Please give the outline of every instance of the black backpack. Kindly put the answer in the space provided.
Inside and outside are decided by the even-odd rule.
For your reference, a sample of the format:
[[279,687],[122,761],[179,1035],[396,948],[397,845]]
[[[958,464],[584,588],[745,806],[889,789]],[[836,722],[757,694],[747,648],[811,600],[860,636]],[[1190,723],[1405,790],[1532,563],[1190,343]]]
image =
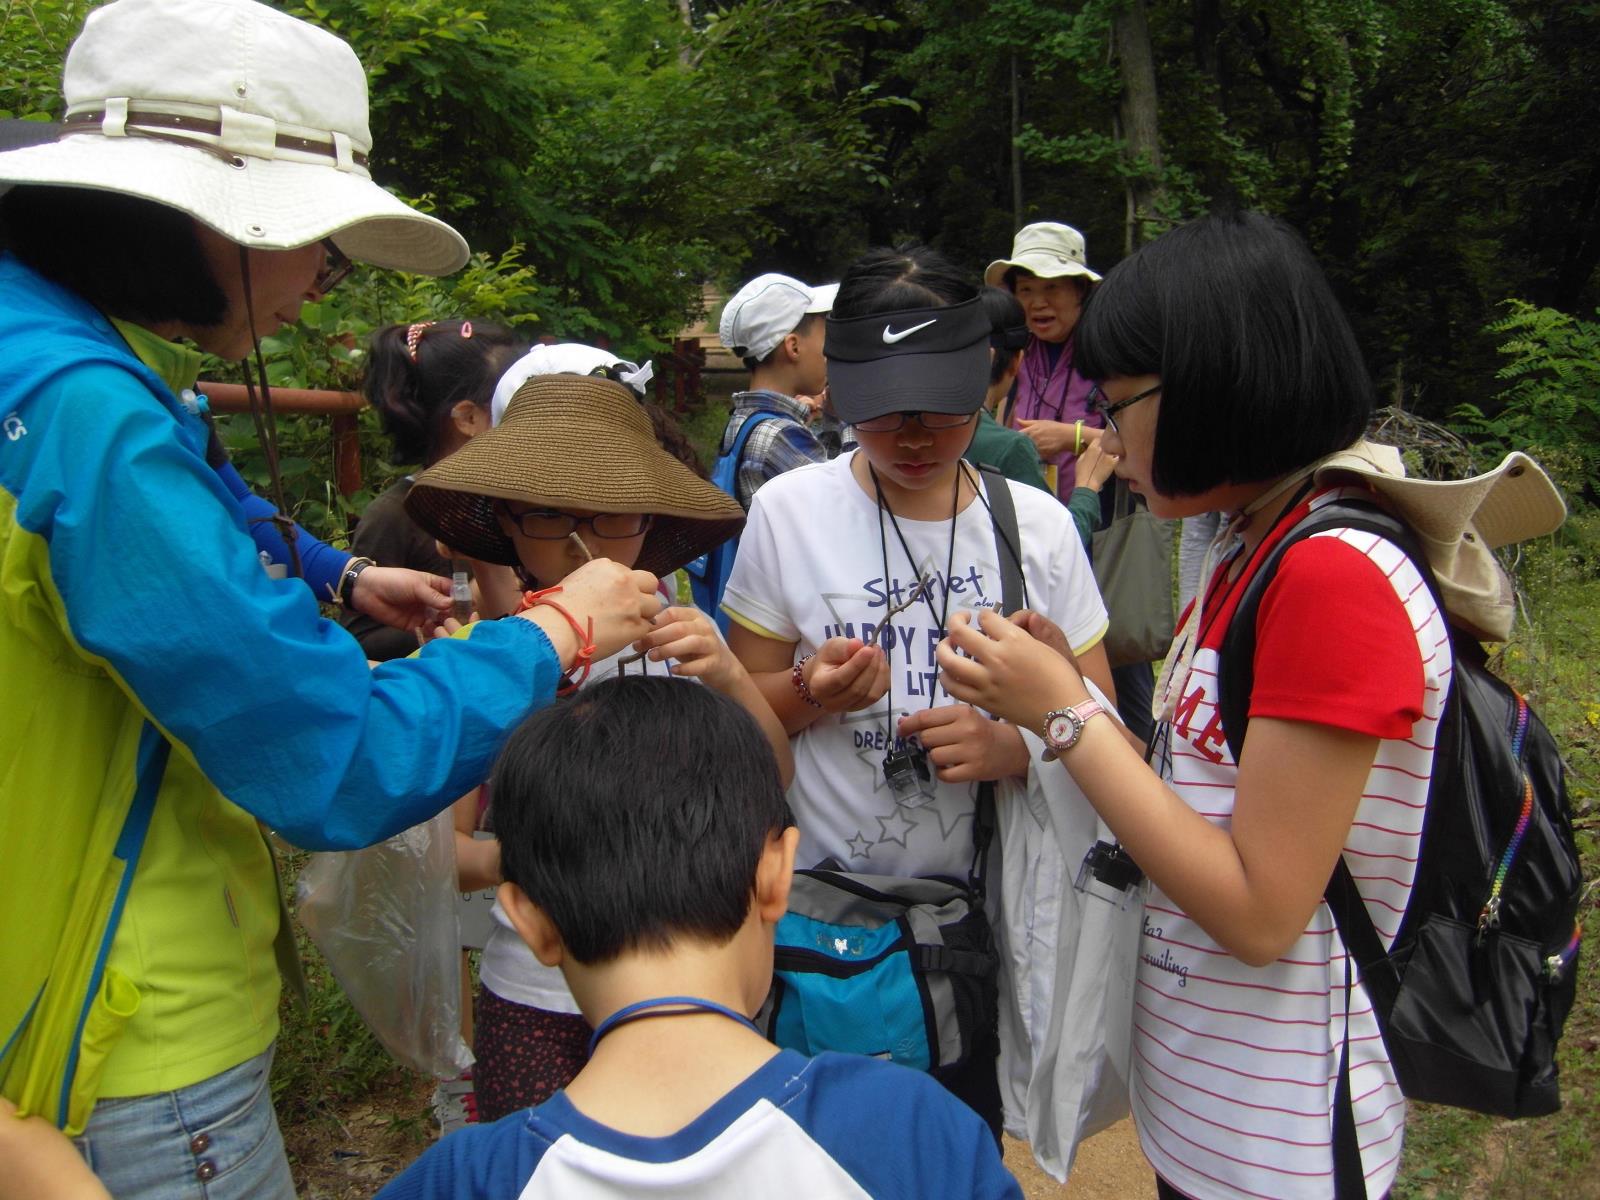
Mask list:
[[[1520,695],[1487,670],[1485,653],[1475,638],[1452,626],[1453,678],[1442,710],[1413,889],[1390,952],[1385,953],[1342,855],[1327,886],[1326,899],[1371,999],[1398,1082],[1407,1097],[1509,1117],[1543,1116],[1561,1107],[1555,1049],[1576,991],[1580,874],[1560,751],[1545,726]],[[1444,613],[1437,582],[1410,530],[1395,517],[1368,502],[1338,501],[1319,508],[1300,521],[1273,549],[1246,588],[1221,649],[1218,705],[1227,742],[1238,761],[1248,721],[1258,609],[1287,548],[1323,529],[1348,528],[1373,532],[1399,547],[1420,571]],[[1335,1173],[1340,1196],[1363,1195],[1345,1072],[1334,1112]]]

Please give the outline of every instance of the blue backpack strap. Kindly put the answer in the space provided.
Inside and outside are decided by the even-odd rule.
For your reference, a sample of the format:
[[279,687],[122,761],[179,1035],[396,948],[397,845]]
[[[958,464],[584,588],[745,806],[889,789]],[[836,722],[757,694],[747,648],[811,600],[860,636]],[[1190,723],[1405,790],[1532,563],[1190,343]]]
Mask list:
[[[738,538],[734,537],[704,553],[685,565],[683,569],[689,575],[694,602],[715,619],[723,633],[727,632],[729,620],[719,609],[721,596],[737,550]],[[718,458],[709,478],[710,482],[737,499],[737,477],[748,439],[758,425],[781,414],[770,412],[755,412],[745,419],[736,432],[730,449]]]

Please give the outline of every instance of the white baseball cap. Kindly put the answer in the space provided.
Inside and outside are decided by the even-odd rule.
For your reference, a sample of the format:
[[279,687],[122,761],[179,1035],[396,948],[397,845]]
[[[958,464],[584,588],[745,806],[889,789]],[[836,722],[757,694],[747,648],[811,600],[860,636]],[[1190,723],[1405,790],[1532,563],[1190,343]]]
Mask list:
[[741,358],[764,359],[798,326],[807,314],[830,312],[838,289],[837,283],[813,287],[789,276],[777,273],[766,273],[746,283],[725,305],[719,323],[719,339],[727,349]]
[[579,343],[557,343],[535,346],[505,369],[491,398],[491,425],[498,425],[512,399],[525,382],[536,376],[559,374],[588,375],[615,367],[620,369],[622,382],[642,398],[647,385],[653,376],[653,365],[647,361],[641,366],[619,358],[609,351]]

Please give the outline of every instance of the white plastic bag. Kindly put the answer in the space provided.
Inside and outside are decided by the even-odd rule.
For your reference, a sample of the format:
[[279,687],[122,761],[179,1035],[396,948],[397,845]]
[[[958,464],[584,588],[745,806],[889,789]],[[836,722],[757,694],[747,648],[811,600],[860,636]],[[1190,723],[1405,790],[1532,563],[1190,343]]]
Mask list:
[[404,1065],[442,1079],[455,1079],[475,1061],[461,1034],[461,953],[457,914],[457,890],[452,813],[448,808],[430,820],[364,850],[313,854],[296,886],[297,915],[351,1003],[388,1051]]
[[998,808],[1004,965],[1001,979],[1000,1076],[1007,1131],[1028,1141],[1041,1168],[1060,1181],[1068,1176],[1079,1141],[1126,1116],[1134,982],[1143,910],[1143,890],[1126,897],[1097,885],[1082,893],[1073,887],[1081,862],[1095,842],[1111,836],[1063,767],[1037,762],[1043,742],[1023,731],[1034,765],[1027,781],[1006,784]]

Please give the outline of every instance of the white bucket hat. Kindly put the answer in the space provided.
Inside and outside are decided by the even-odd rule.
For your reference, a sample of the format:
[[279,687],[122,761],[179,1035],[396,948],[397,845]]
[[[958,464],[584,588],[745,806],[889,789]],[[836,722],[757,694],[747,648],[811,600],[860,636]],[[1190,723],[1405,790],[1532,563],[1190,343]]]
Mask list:
[[1399,451],[1392,446],[1364,441],[1317,463],[1313,474],[1320,485],[1339,474],[1355,475],[1385,499],[1413,530],[1436,576],[1447,612],[1485,640],[1504,641],[1510,636],[1514,615],[1513,587],[1492,552],[1496,548],[1554,532],[1566,518],[1566,507],[1558,491],[1539,465],[1523,452],[1511,452],[1494,470],[1465,479],[1441,481],[1407,477]]
[[786,336],[795,330],[806,315],[830,312],[838,289],[837,283],[813,287],[789,276],[777,273],[767,273],[750,280],[725,304],[719,323],[719,336],[723,346],[740,358],[765,359]]
[[1021,268],[1042,279],[1078,276],[1097,283],[1102,277],[1089,268],[1086,261],[1086,243],[1081,233],[1068,225],[1052,222],[1039,222],[1025,226],[1015,235],[1011,258],[993,261],[985,271],[985,283],[990,286],[1005,287],[1004,277],[1011,268]]
[[414,210],[373,182],[367,165],[371,147],[365,74],[352,49],[338,37],[253,0],[117,0],[92,12],[66,58],[63,83],[66,114],[58,142],[0,153],[0,184],[41,184],[98,189],[136,196],[182,210],[241,246],[288,250],[330,237],[348,257],[387,268],[437,275],[457,271],[468,258],[467,244],[454,228]]

